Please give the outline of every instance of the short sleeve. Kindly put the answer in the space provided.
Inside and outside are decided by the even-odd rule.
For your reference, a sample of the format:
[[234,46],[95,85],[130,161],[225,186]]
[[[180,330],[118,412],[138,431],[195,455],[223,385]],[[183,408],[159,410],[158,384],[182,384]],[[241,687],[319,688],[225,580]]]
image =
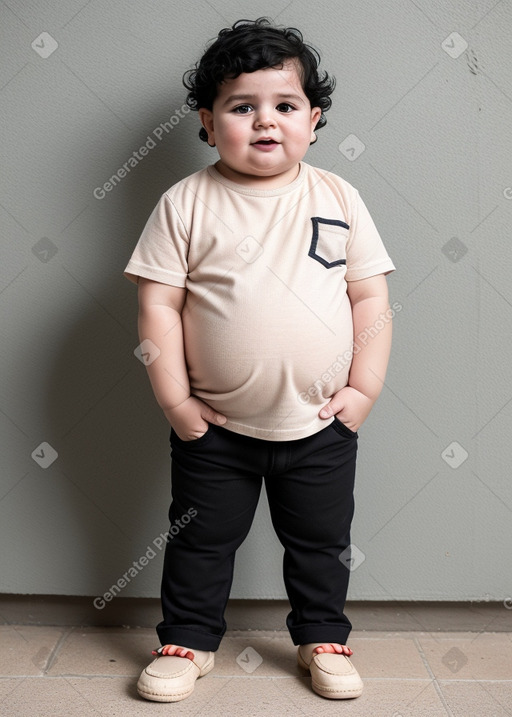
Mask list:
[[346,281],[353,281],[371,277],[381,273],[387,274],[395,270],[395,266],[389,256],[371,216],[357,189],[356,191],[351,216],[349,235],[346,248],[347,264]]
[[137,243],[130,259],[124,271],[124,276],[134,283],[138,283],[138,278],[142,277],[166,284],[179,287],[185,287],[188,270],[187,260],[189,243],[188,234],[179,213],[168,195],[163,194],[150,216]]

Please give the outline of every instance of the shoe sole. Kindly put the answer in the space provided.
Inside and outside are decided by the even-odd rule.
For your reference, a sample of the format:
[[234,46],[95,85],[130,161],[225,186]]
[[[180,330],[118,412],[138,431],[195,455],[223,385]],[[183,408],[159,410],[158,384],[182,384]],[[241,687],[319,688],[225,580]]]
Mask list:
[[[159,702],[177,702],[185,699],[193,693],[196,680],[195,680],[191,687],[187,692],[161,694],[149,693],[142,690],[137,686],[137,691],[140,696],[147,700]],[[214,668],[214,659],[212,659],[204,665],[197,678],[198,679],[208,674]]]
[[[314,692],[322,697],[330,699],[352,699],[361,696],[363,690],[363,686],[353,688],[349,688],[341,691],[333,689],[331,690],[327,689],[321,685],[318,685],[311,676],[311,685]],[[311,670],[298,651],[297,654],[298,666],[307,671],[311,675]]]

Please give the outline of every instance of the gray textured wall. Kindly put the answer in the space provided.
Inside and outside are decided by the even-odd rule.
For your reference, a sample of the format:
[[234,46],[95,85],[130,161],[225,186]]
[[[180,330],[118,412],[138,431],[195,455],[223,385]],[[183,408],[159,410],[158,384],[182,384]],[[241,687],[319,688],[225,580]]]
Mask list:
[[[0,268],[1,356],[0,589],[4,592],[99,595],[116,582],[166,529],[169,494],[168,428],[152,396],[144,367],[133,353],[137,345],[135,289],[121,273],[150,211],[163,191],[181,178],[216,160],[216,154],[197,139],[198,116],[184,113],[181,76],[217,31],[242,17],[255,18],[255,4],[246,0],[208,2],[72,0],[68,2],[1,2],[1,167],[0,212],[2,259]],[[353,542],[358,548],[350,595],[354,599],[505,599],[512,594],[509,553],[512,540],[511,426],[512,390],[508,356],[512,347],[510,220],[512,216],[511,53],[512,6],[509,0],[389,0],[385,2],[276,0],[259,2],[256,12],[299,27],[322,52],[324,67],[337,76],[338,85],[327,123],[306,161],[336,172],[360,189],[399,271],[389,277],[391,300],[403,308],[396,314],[392,360],[382,395],[361,432]],[[263,493],[254,528],[239,553],[232,597],[284,597],[280,546],[273,534]],[[155,549],[146,564],[134,569],[123,596],[157,596],[163,553]],[[127,162],[130,170],[110,192],[97,191]],[[146,156],[133,154],[147,142]],[[159,125],[172,122],[167,133]]]

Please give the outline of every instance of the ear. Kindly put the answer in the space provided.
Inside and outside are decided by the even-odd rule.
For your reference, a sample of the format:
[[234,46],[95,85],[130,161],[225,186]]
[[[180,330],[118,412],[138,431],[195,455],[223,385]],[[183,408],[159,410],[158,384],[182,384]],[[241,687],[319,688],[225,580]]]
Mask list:
[[321,116],[322,112],[321,107],[315,107],[311,109],[311,143],[317,140],[316,136],[314,132],[316,126]]
[[211,146],[215,146],[215,140],[213,124],[213,112],[205,108],[200,108],[198,112],[201,123],[203,127],[206,131],[208,135],[208,144]]

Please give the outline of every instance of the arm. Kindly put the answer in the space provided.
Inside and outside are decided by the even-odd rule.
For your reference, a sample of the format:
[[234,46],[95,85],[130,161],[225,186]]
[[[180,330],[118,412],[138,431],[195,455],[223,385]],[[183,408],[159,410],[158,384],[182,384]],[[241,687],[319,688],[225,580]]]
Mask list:
[[334,414],[353,431],[357,431],[370,412],[381,391],[385,378],[391,347],[392,324],[389,311],[387,282],[384,273],[363,280],[348,282],[347,292],[352,305],[354,340],[354,352],[347,386],[336,393],[328,404],[320,412],[320,418],[328,418]]
[[146,368],[156,400],[170,424],[182,440],[192,440],[204,434],[208,427],[208,421],[223,424],[226,419],[200,400],[190,395],[190,386],[185,357],[181,316],[186,296],[186,289],[163,284],[140,277],[138,287],[139,312],[138,317],[139,338],[141,342],[147,338],[155,345],[160,353]]

